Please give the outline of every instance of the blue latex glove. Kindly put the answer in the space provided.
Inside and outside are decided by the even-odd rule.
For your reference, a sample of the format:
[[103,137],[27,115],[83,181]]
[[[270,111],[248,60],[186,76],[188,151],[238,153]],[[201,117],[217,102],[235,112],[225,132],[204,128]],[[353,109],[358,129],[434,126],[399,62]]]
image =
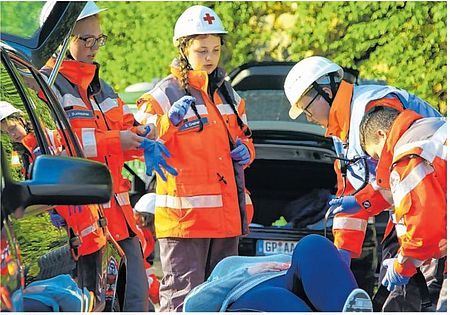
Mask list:
[[145,137],[150,133],[151,130],[151,127],[148,125],[147,124],[144,128],[144,134],[140,136]]
[[148,139],[144,139],[144,140],[139,147],[144,149],[144,155],[146,167],[146,174],[150,177],[154,169],[161,177],[165,182],[167,179],[162,170],[161,166],[169,173],[174,176],[178,175],[177,171],[172,167],[165,162],[165,157],[170,157],[170,154],[167,148],[161,142]]
[[338,248],[338,251],[341,257],[341,258],[348,267],[350,267],[351,261],[351,252],[345,249],[342,249]]
[[190,96],[184,96],[181,98],[172,105],[168,112],[168,116],[173,125],[177,126],[183,119],[187,112],[189,108],[196,100],[194,97]]
[[52,210],[54,211],[50,211],[50,218],[52,225],[56,227],[56,228],[60,228],[66,226],[67,224],[63,217],[59,215],[56,211]]
[[395,286],[406,285],[409,281],[410,277],[401,275],[396,272],[394,268],[394,262],[398,259],[396,258],[391,258],[383,261],[382,265],[387,269],[386,273],[382,281],[382,285],[386,286],[388,291],[393,291],[395,287]]
[[330,207],[331,210],[330,215],[335,215],[339,213],[353,214],[359,212],[361,209],[354,196],[344,196],[344,197],[332,199],[329,203]]
[[233,160],[238,161],[238,164],[243,165],[249,163],[250,159],[250,153],[246,145],[241,142],[241,139],[238,138],[236,142],[236,147],[231,152],[231,156]]

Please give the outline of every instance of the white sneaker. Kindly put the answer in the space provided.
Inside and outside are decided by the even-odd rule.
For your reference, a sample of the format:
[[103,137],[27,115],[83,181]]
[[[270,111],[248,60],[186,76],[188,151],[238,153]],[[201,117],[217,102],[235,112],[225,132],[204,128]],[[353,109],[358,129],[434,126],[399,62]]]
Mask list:
[[372,302],[368,294],[364,290],[357,288],[352,291],[347,298],[347,299],[344,305],[342,312],[373,312]]

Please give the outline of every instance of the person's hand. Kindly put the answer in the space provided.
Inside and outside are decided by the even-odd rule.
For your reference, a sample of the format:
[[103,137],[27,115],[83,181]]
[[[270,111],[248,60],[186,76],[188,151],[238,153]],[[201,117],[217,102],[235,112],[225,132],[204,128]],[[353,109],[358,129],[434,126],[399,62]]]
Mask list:
[[196,100],[194,97],[190,96],[184,96],[181,98],[172,105],[168,112],[168,116],[173,125],[177,126],[183,119],[187,112],[189,108]]
[[122,150],[124,151],[132,149],[135,149],[139,147],[145,138],[140,136],[133,132],[129,130],[122,130],[124,131],[120,131],[120,142]]
[[54,210],[52,211],[50,211],[50,218],[52,225],[56,227],[56,228],[60,228],[66,226],[67,224],[63,217],[60,215]]
[[241,142],[241,139],[238,138],[236,142],[236,146],[231,152],[231,156],[233,160],[238,161],[238,164],[243,165],[249,163],[250,159],[250,153],[246,145]]
[[248,268],[247,272],[251,275],[258,274],[256,273],[271,272],[275,272],[289,269],[290,265],[289,263],[270,262],[268,263],[262,263]]
[[353,196],[344,196],[344,197],[332,199],[329,203],[330,207],[330,215],[335,215],[339,213],[354,214],[360,211],[361,209],[360,205],[357,202],[355,197]]
[[152,140],[156,139],[157,135],[156,131],[156,127],[155,125],[150,123],[151,124],[137,126],[136,129],[137,130],[137,134],[142,137],[146,137],[148,139],[152,139]]
[[170,153],[166,147],[161,142],[157,141],[151,140],[144,138],[144,140],[139,147],[144,149],[144,155],[146,167],[146,174],[150,177],[154,169],[161,177],[165,182],[167,179],[162,170],[161,166],[169,173],[174,176],[178,175],[177,171],[166,162],[165,157],[170,157]]
[[386,286],[388,291],[393,291],[396,285],[397,286],[402,285],[406,285],[409,281],[410,277],[401,275],[395,271],[394,264],[394,262],[398,259],[396,258],[392,258],[388,259],[385,259],[382,264],[387,270],[385,275],[382,281],[382,285]]
[[351,252],[345,249],[337,248],[339,249],[337,249],[339,253],[341,258],[348,267],[350,267],[351,261]]

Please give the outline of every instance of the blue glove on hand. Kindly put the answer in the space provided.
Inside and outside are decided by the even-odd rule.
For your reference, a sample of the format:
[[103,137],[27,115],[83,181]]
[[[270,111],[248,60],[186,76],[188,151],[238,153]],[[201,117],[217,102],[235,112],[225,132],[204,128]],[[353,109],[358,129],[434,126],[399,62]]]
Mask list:
[[241,142],[241,139],[238,138],[236,142],[236,146],[231,152],[231,156],[233,160],[238,161],[238,164],[243,165],[249,163],[250,159],[250,153],[246,145]]
[[165,157],[170,157],[170,154],[167,148],[161,142],[147,139],[144,140],[139,147],[144,149],[144,155],[146,167],[146,174],[150,177],[154,169],[161,177],[164,181],[168,181],[167,180],[160,166],[161,166],[169,173],[174,176],[178,175],[177,171],[172,167],[165,162]]
[[150,132],[151,131],[151,127],[148,125],[147,124],[144,128],[144,134],[140,135],[143,137],[146,137]]
[[56,227],[56,228],[60,228],[66,226],[67,224],[63,217],[59,215],[56,211],[52,210],[54,211],[50,211],[50,218],[52,225]]
[[187,112],[189,108],[196,100],[194,97],[190,96],[184,96],[181,98],[172,105],[168,112],[168,116],[173,125],[177,126],[183,119]]
[[359,212],[361,209],[354,196],[344,196],[344,197],[333,199],[329,202],[330,208],[331,210],[330,215],[335,215],[339,213],[353,214]]
[[401,275],[396,272],[394,268],[394,262],[398,259],[396,258],[392,258],[388,259],[385,259],[382,264],[383,266],[387,268],[386,274],[385,275],[382,281],[382,285],[386,286],[388,291],[393,291],[396,285],[406,285],[409,281],[410,277]]
[[341,257],[341,258],[348,267],[350,267],[351,261],[351,252],[345,249],[341,249],[339,248],[337,249]]

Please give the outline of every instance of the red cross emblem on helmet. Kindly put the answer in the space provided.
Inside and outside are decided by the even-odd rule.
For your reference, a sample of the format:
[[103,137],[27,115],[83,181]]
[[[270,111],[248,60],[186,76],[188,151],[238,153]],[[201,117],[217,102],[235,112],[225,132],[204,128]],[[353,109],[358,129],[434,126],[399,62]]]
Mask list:
[[215,17],[210,15],[209,13],[206,13],[204,17],[203,16],[203,20],[208,22],[208,24],[213,24],[213,22],[215,19]]

